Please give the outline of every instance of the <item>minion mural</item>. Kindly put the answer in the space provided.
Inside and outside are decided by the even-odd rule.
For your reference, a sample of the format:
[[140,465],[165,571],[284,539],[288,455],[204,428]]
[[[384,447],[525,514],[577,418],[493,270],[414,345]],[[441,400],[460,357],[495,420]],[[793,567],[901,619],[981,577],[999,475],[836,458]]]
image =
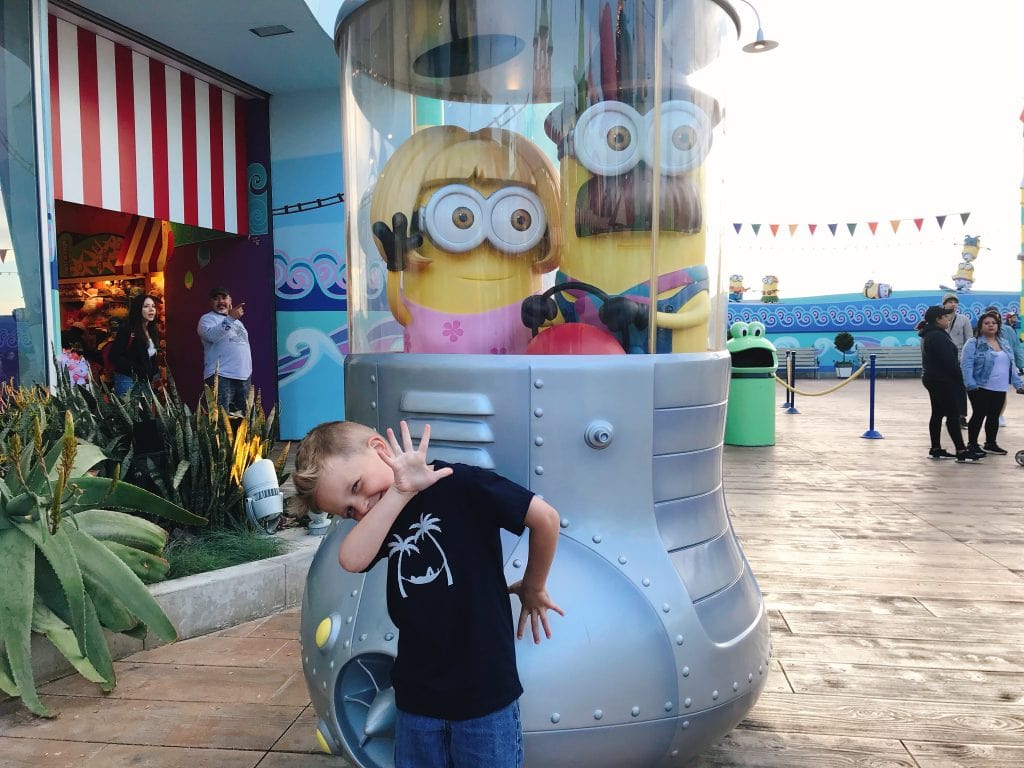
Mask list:
[[[762,596],[731,527],[722,485],[721,457],[731,359],[723,347],[727,294],[721,289],[716,229],[721,155],[723,69],[738,35],[738,18],[729,3],[716,0],[584,0],[510,5],[500,0],[351,0],[341,5],[335,34],[341,65],[346,199],[371,200],[369,217],[348,219],[351,350],[346,362],[346,415],[382,431],[405,419],[415,437],[432,426],[428,458],[488,467],[544,496],[561,514],[561,535],[547,587],[567,615],[553,618],[551,641],[517,644],[526,763],[530,766],[680,766],[745,718],[766,683],[771,641]],[[400,633],[386,612],[386,562],[361,575],[342,571],[337,546],[354,523],[335,520],[311,567],[304,596],[300,639],[320,747],[366,768],[393,765],[394,695],[390,675]],[[528,541],[505,532],[502,559],[509,584],[523,577]],[[403,351],[382,355],[379,333],[398,327]],[[386,304],[374,299],[381,263],[387,264]],[[519,600],[510,597],[509,622]]]

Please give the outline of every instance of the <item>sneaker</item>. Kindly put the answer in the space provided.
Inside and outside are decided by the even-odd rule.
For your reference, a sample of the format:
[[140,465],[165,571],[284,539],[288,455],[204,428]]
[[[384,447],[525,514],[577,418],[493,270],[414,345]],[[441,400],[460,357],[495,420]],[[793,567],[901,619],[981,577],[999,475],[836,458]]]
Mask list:
[[967,428],[968,424],[968,422],[966,416],[960,416],[959,419],[959,424],[961,428]]
[[[977,462],[981,457],[976,454],[970,449],[964,449],[966,450],[956,452],[956,462],[962,464],[968,462]],[[987,455],[982,452],[982,456]]]
[[983,447],[983,451],[987,453],[1002,455],[1006,455],[1008,452],[993,442],[989,443],[985,443]]
[[940,449],[933,449],[929,451],[929,457],[932,459],[954,459],[957,457],[955,455],[943,449],[939,448]]

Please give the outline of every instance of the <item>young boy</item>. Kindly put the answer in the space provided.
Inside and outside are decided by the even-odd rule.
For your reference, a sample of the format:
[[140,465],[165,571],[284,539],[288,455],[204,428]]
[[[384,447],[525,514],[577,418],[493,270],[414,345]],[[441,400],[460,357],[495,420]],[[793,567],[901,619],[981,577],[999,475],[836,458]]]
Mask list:
[[[293,477],[299,505],[357,520],[340,545],[339,562],[348,572],[366,571],[382,558],[388,558],[387,595],[389,616],[400,631],[397,655],[391,675],[398,709],[394,755],[397,768],[445,768],[450,765],[495,768],[521,768],[524,759],[518,700],[523,691],[517,673],[508,593],[516,594],[522,602],[516,635],[521,639],[529,622],[535,643],[550,635],[547,611],[563,613],[546,592],[546,581],[557,543],[560,519],[554,508],[528,490],[492,472],[467,465],[425,462],[430,430],[426,425],[418,449],[414,449],[407,423],[401,422],[402,445],[390,428],[386,439],[367,426],[350,422],[329,422],[314,428],[299,445]],[[499,528],[518,534],[529,528],[529,560],[521,581],[505,586]]]

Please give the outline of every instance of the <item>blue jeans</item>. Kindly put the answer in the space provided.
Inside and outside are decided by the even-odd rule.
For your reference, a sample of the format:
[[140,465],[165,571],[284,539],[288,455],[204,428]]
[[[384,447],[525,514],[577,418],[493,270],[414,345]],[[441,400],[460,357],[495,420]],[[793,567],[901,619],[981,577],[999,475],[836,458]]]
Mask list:
[[395,746],[395,768],[522,768],[524,761],[522,730],[518,700],[488,715],[463,721],[444,720],[397,711]]
[[212,388],[214,384],[214,380],[217,379],[218,400],[220,407],[232,413],[245,413],[252,378],[244,380],[233,379],[217,375],[205,379],[206,385]]
[[131,391],[136,382],[134,377],[119,373],[114,373],[113,378],[113,388],[114,392],[118,397],[122,397]]

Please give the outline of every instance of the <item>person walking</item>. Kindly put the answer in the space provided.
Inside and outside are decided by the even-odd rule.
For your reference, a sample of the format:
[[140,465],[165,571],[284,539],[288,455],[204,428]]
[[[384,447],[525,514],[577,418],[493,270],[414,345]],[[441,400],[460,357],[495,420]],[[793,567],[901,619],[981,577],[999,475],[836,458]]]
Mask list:
[[[959,426],[959,400],[964,388],[956,346],[947,331],[956,309],[943,306],[930,306],[926,311],[923,322],[918,326],[921,339],[922,365],[922,382],[929,395],[931,410],[929,422],[930,458],[935,459],[955,458],[957,462],[976,461],[986,456],[985,451],[970,449],[965,445]],[[941,447],[941,431],[943,418],[955,449],[955,454],[950,453]]]
[[[962,350],[967,341],[972,335],[971,321],[964,315],[959,313],[959,298],[954,292],[944,295],[942,304],[944,308],[954,310],[947,332],[956,346],[958,358],[962,358]],[[967,427],[967,397],[964,391],[958,400],[959,418],[960,427]]]
[[1001,335],[1001,321],[998,311],[986,311],[980,316],[974,336],[964,346],[962,364],[963,381],[972,405],[972,413],[968,425],[968,450],[979,450],[977,442],[983,423],[985,431],[985,443],[981,448],[984,452],[1004,455],[1008,452],[998,445],[996,439],[999,427],[998,418],[1005,404],[1007,387],[1012,384],[1018,394],[1024,394],[1024,383],[1017,371],[1012,350]]
[[110,348],[110,361],[114,367],[113,386],[116,395],[122,397],[143,382],[155,385],[159,379],[159,369],[157,359],[160,338],[156,327],[157,307],[155,297],[148,295],[138,295],[131,300],[127,321],[118,331]]
[[252,359],[248,333],[240,318],[244,315],[244,302],[234,305],[229,290],[223,287],[215,287],[209,293],[211,310],[200,318],[197,331],[202,340],[204,352],[204,380],[206,385],[212,387],[216,384],[218,396],[218,404],[234,417],[245,413],[251,384]]

